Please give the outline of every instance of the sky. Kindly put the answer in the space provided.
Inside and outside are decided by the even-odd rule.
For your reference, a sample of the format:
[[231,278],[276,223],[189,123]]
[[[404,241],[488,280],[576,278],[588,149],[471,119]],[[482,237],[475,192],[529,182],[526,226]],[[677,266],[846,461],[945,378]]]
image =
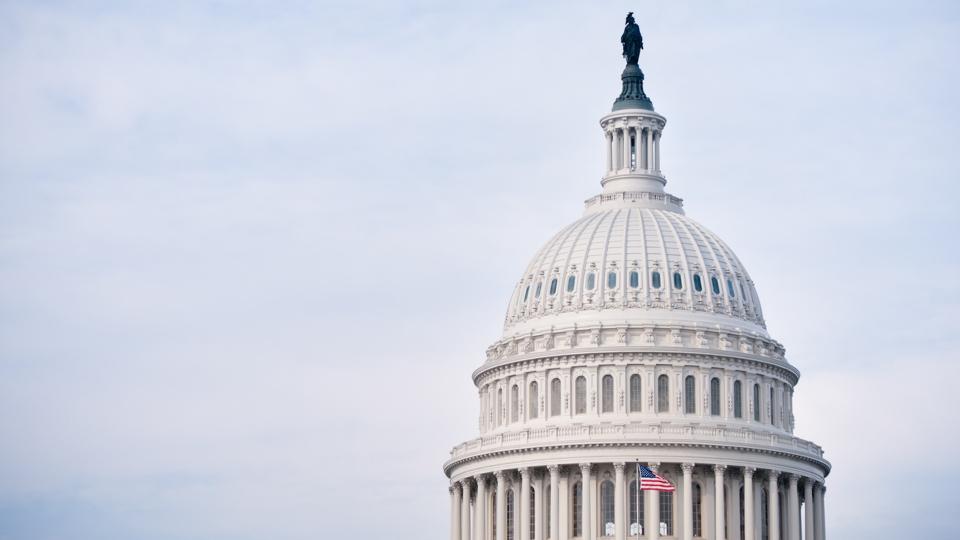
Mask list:
[[667,120],[661,151],[669,191],[685,199],[686,213],[731,244],[757,284],[769,330],[802,373],[795,400],[797,435],[821,444],[834,468],[827,480],[827,531],[841,539],[960,538],[960,465],[957,461],[960,364],[960,181],[956,158],[960,129],[960,4],[944,1],[454,2],[169,1],[163,2],[0,2],[0,510],[0,540],[173,540],[353,538],[446,539],[450,500],[441,466],[453,445],[477,436],[478,402],[470,376],[500,333],[508,296],[533,253],[557,230],[581,216],[583,199],[598,193],[604,158],[599,120],[619,92],[619,36],[625,11],[635,11],[646,43],[641,59],[647,93]]

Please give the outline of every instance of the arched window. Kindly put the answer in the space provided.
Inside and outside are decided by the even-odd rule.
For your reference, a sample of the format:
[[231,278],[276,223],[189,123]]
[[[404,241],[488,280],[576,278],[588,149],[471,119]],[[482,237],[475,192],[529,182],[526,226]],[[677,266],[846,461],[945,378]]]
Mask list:
[[630,412],[640,412],[641,410],[642,399],[641,386],[641,378],[639,374],[633,374],[630,378]]
[[583,512],[583,502],[582,483],[578,480],[574,485],[572,492],[573,506],[573,537],[582,536],[583,530],[582,524]]
[[639,273],[636,271],[631,271],[629,274],[629,286],[635,289],[639,287]]
[[530,287],[531,286],[527,285],[524,291],[523,296],[523,302],[526,302],[529,296],[530,288]]
[[766,488],[761,488],[760,494],[761,510],[760,508],[761,534],[761,540],[769,540],[769,503],[768,492]]
[[774,401],[774,389],[771,385],[769,392],[769,403],[770,423],[775,424],[774,420],[775,416],[774,414],[775,410]]
[[639,502],[638,496],[636,475],[630,482],[629,493],[629,519],[630,529],[627,536],[636,535],[638,523],[641,528],[644,524],[645,510],[644,491],[639,491]]
[[735,418],[742,418],[742,386],[741,381],[738,380],[734,382],[733,392],[734,394],[733,398],[734,414]]
[[703,537],[702,505],[702,497],[701,486],[697,483],[692,484],[692,522],[693,536],[698,537]]
[[542,286],[542,282],[537,282],[535,288],[535,298],[539,298],[541,294]]
[[697,273],[698,274],[694,274],[693,279],[694,288],[696,292],[702,292],[703,290],[703,285],[701,275]]
[[571,275],[567,278],[567,282],[566,289],[568,293],[573,292],[575,288],[576,281],[576,277],[575,275]]
[[727,281],[729,297],[734,298],[736,297],[734,287],[732,282],[729,278]]
[[[497,525],[494,512],[490,512],[490,518],[488,524],[490,525],[491,535],[493,538],[497,538]],[[496,490],[492,489],[489,494],[490,500],[489,498],[490,503],[488,507],[493,509],[497,509],[497,503]]]
[[580,376],[575,379],[575,414],[582,414],[586,413],[586,377]]
[[666,492],[660,491],[659,496],[660,524],[666,524],[666,536],[672,536],[674,531],[673,508],[673,492]]
[[662,284],[661,283],[661,277],[659,271],[654,271],[651,275],[651,287],[654,289],[660,289]]
[[605,375],[602,379],[602,412],[606,413],[609,412],[613,412],[613,405],[614,383],[613,377],[610,375]]
[[669,412],[669,379],[667,375],[663,374],[658,377],[657,386],[657,412]]
[[532,420],[538,418],[539,400],[538,384],[537,381],[532,381],[529,386],[529,394],[527,402],[527,407],[529,412],[529,416]]
[[587,273],[586,282],[586,290],[592,290],[595,288],[596,276],[594,272]]
[[509,488],[506,492],[506,534],[507,540],[516,540],[516,536],[514,534],[515,527],[514,504],[514,490]]
[[611,289],[616,288],[617,284],[617,273],[612,271],[607,273],[607,288]]
[[710,401],[711,415],[716,416],[720,416],[720,382],[719,378],[712,378],[710,382]]
[[680,290],[683,288],[683,284],[682,275],[678,272],[674,272],[673,277],[673,285],[675,289]]
[[502,425],[503,421],[502,415],[503,403],[503,389],[499,388],[497,392],[496,413],[496,422],[497,426]]
[[761,414],[760,409],[761,406],[760,401],[760,384],[754,384],[753,391],[753,411],[754,421],[759,422]]
[[561,414],[560,410],[561,402],[561,382],[559,378],[554,378],[551,382],[550,396],[551,402],[551,410],[550,412],[551,416],[557,416]]
[[[551,496],[552,489],[549,483],[544,483],[544,502],[545,534],[545,538],[552,538],[551,523]],[[536,536],[531,535],[531,539]]]
[[511,401],[510,405],[511,409],[511,422],[517,422],[519,419],[519,389],[518,385],[513,385],[511,389]]
[[695,377],[691,375],[685,376],[684,389],[684,412],[687,414],[695,414],[696,410],[696,386]]
[[600,490],[600,505],[601,515],[600,530],[601,536],[607,536],[607,530],[614,530],[614,491],[615,489],[613,481],[606,480],[601,483]]
[[549,294],[552,296],[556,294],[558,285],[558,278],[555,277],[551,279],[551,280],[549,288]]
[[714,295],[720,295],[720,286],[718,278],[715,276],[711,276],[711,288]]
[[528,510],[529,520],[529,533],[528,538],[535,538],[535,525],[536,521],[535,508],[535,501],[536,493],[535,489],[531,485],[529,493],[529,506]]

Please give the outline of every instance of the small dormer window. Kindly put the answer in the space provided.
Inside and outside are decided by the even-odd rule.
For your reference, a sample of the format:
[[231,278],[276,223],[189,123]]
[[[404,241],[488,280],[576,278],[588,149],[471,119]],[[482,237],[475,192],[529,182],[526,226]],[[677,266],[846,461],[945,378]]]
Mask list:
[[552,296],[556,294],[557,290],[558,283],[558,279],[555,277],[551,280],[549,288],[549,294]]
[[541,294],[542,286],[542,282],[538,282],[536,285],[535,292],[535,298],[539,298]]
[[734,287],[732,282],[729,278],[727,281],[728,288],[728,292],[731,298],[732,298],[736,297]]
[[696,292],[702,292],[703,290],[702,278],[701,277],[698,273],[693,275],[693,282],[694,288]]
[[566,286],[566,290],[568,293],[572,293],[574,291],[576,282],[576,276],[572,275],[568,277]]
[[636,271],[631,271],[629,275],[629,286],[635,289],[639,287],[639,273]]
[[721,292],[718,278],[715,276],[711,276],[711,285],[712,291],[714,295],[720,295]]
[[679,272],[675,272],[673,275],[673,285],[675,289],[680,290],[683,288],[683,282],[681,274]]
[[662,285],[661,280],[661,276],[658,271],[654,271],[651,275],[651,284],[652,288],[656,289],[660,289]]
[[528,299],[530,290],[530,286],[528,285],[527,285],[524,291],[523,296],[523,300],[521,301],[526,302]]
[[594,290],[596,283],[596,276],[594,272],[587,273],[586,282],[586,290]]
[[611,289],[616,288],[617,284],[617,273],[610,271],[607,276],[607,288]]

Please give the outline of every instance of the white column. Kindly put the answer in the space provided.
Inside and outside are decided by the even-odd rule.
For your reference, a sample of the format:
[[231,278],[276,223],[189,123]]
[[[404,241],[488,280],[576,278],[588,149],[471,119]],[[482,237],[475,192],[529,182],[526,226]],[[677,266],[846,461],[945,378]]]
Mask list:
[[460,513],[461,489],[459,481],[450,487],[451,497],[451,540],[460,540]]
[[647,139],[647,169],[652,172],[655,169],[654,164],[653,139],[653,132],[652,128],[648,128],[646,133]]
[[624,164],[624,169],[631,170],[631,141],[630,128],[625,126],[624,131],[624,142],[623,146]]
[[769,529],[768,534],[769,540],[780,540],[779,529],[779,512],[778,479],[779,473],[772,470],[768,472],[768,523]]
[[816,510],[817,509],[817,533],[816,540],[825,540],[825,495],[826,489],[825,485],[820,484],[816,491],[815,498],[817,502]]
[[503,471],[495,471],[496,485],[496,506],[495,510],[496,530],[496,540],[506,540],[506,479]]
[[[648,540],[657,540],[659,537],[660,526],[659,495],[659,491],[649,491],[644,496],[646,509],[645,522],[646,536]],[[651,463],[647,466],[656,473],[660,463]]]
[[661,133],[657,132],[655,135],[655,145],[654,149],[655,157],[655,170],[659,172],[660,170],[660,143]]
[[580,465],[582,477],[582,494],[583,498],[582,505],[583,540],[593,540],[594,536],[592,503],[592,495],[591,491],[592,482],[591,471],[592,465],[589,463],[583,463]]
[[683,483],[682,487],[683,491],[682,517],[683,529],[683,540],[692,540],[693,536],[693,522],[692,471],[695,464],[689,463],[683,463],[681,466],[683,474]]
[[534,521],[534,536],[535,540],[544,540],[545,520],[544,522],[545,515],[544,504],[545,480],[541,470],[536,473],[535,478]]
[[562,474],[559,481],[560,488],[558,497],[559,505],[558,515],[559,519],[558,531],[557,536],[558,540],[568,540],[570,537],[570,493],[569,470],[565,469]]
[[470,540],[471,536],[470,527],[470,486],[468,480],[461,481],[462,490],[460,527],[461,533],[461,540]]
[[474,520],[475,540],[486,540],[486,534],[487,513],[486,506],[486,474],[480,474],[474,477],[477,484],[477,492],[474,507]]
[[726,534],[724,504],[724,474],[726,467],[725,465],[714,465],[715,477],[715,520],[716,540],[722,540],[726,538]]
[[560,477],[558,465],[550,465],[548,468],[550,475],[550,485],[551,495],[550,500],[551,504],[550,513],[550,538],[553,540],[560,538]]
[[619,463],[614,463],[615,473],[614,513],[615,525],[615,535],[616,540],[625,540],[626,534],[626,525],[624,496],[625,484],[625,477],[624,475],[625,463],[621,462]]
[[515,533],[518,528],[520,533],[515,535],[521,540],[529,540],[529,527],[530,517],[529,513],[530,503],[529,497],[530,485],[530,472],[527,467],[520,468],[521,482],[519,498],[520,512],[515,516],[519,516],[519,523],[515,525]]
[[614,169],[619,172],[624,168],[623,161],[623,130],[617,127],[614,131]]
[[789,540],[800,540],[800,526],[799,519],[800,515],[798,483],[799,476],[792,473],[789,477],[788,500],[788,505],[787,509],[788,513],[787,521],[789,533]]
[[815,531],[816,527],[814,523],[815,520],[814,515],[813,490],[812,479],[806,478],[804,482],[804,536],[805,540],[815,540]]
[[756,540],[754,525],[754,506],[753,475],[756,469],[748,467],[744,467],[744,476],[744,536],[746,540]]
[[612,142],[613,138],[613,133],[608,130],[605,134],[606,149],[607,151],[606,170],[607,174],[613,171],[613,146]]

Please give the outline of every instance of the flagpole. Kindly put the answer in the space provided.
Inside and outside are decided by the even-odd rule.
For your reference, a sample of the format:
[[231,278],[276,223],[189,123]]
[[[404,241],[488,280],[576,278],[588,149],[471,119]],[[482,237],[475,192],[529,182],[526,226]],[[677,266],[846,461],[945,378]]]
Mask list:
[[640,524],[640,505],[641,491],[640,472],[640,468],[639,459],[637,459],[636,464],[636,481],[637,487],[635,504],[636,508],[637,528],[637,538],[640,538],[641,525]]

